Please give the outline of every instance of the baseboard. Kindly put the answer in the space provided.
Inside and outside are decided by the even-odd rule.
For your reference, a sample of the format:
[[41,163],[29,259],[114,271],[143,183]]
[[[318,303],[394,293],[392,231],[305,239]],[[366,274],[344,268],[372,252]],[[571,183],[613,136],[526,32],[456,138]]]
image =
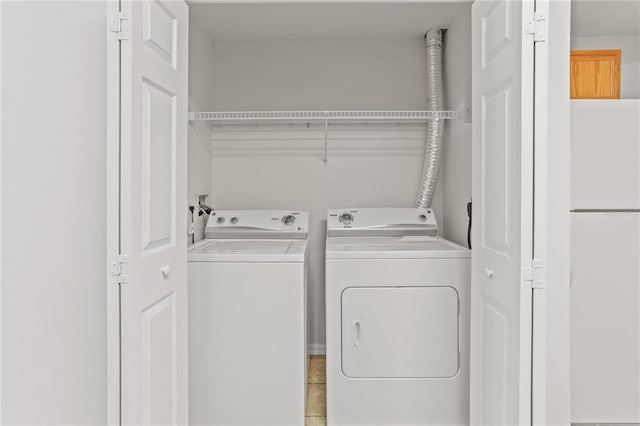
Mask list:
[[308,351],[310,355],[326,355],[326,344],[313,343],[308,345]]

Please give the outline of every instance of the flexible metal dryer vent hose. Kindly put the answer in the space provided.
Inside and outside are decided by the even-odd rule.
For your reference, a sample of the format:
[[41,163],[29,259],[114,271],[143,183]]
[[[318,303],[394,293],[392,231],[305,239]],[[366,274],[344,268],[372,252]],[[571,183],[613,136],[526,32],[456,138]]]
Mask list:
[[[444,127],[444,119],[430,119],[427,123],[427,134],[423,167],[421,182],[416,200],[416,207],[426,208],[430,207],[436,186],[440,165]],[[443,110],[442,64],[443,42],[441,29],[431,29],[425,35],[427,67],[427,109],[436,111]]]

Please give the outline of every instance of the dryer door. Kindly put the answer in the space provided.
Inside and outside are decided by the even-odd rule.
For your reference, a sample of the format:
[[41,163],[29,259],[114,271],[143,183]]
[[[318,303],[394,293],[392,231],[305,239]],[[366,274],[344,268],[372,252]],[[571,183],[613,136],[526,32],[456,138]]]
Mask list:
[[354,378],[450,378],[457,374],[459,367],[459,293],[452,287],[438,287],[367,287],[347,288],[342,295],[342,367],[344,375]]

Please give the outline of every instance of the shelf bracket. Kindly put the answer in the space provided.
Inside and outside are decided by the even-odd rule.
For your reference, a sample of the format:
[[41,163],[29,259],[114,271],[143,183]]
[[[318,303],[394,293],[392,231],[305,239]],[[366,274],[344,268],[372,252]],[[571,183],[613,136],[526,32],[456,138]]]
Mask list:
[[328,162],[328,124],[329,112],[325,110],[324,131],[324,163],[327,164]]

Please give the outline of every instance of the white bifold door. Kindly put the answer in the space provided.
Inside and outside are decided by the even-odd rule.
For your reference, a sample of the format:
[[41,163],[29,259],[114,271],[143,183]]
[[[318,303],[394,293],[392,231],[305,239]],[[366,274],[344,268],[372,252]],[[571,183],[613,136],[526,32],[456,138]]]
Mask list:
[[128,257],[124,270],[127,275],[120,286],[121,368],[121,423],[133,425],[172,425],[188,423],[188,351],[186,241],[186,187],[188,23],[188,7],[184,1],[145,1],[121,1],[120,64],[120,124],[120,252]]
[[476,0],[472,7],[473,148],[473,199],[471,353],[471,425],[530,425],[531,407],[531,282],[523,278],[523,271],[531,266],[532,253],[533,189],[533,90],[534,38],[525,31],[527,19],[533,17],[534,2]]

